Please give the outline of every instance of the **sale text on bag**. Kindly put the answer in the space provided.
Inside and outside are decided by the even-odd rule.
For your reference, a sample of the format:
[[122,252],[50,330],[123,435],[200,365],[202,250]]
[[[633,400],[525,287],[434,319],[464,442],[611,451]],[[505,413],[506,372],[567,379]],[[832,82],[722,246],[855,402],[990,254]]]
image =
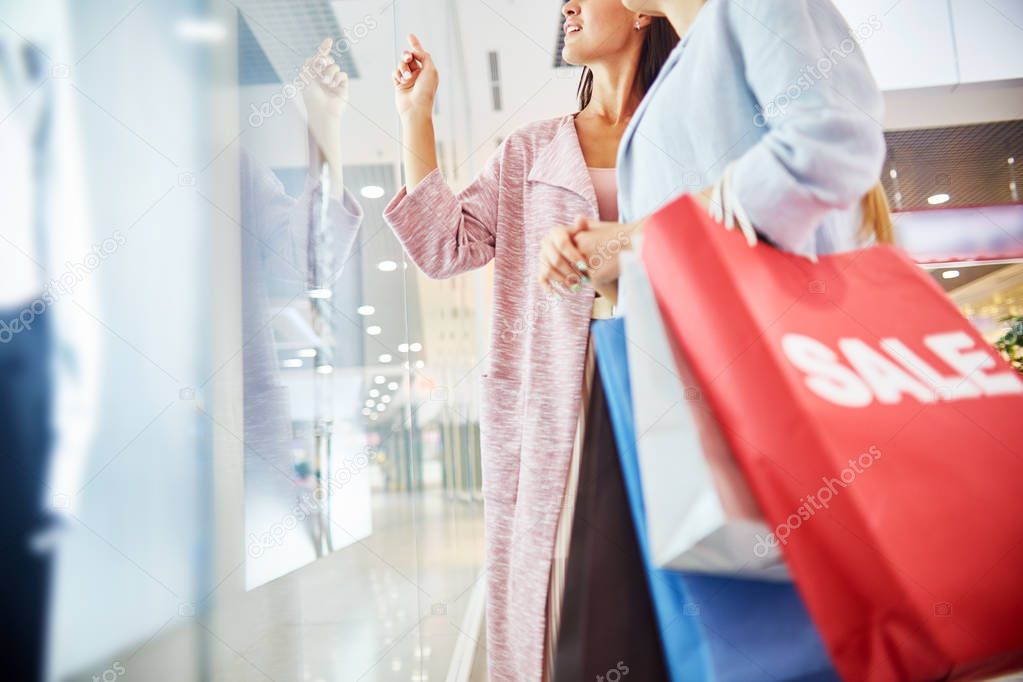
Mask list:
[[806,386],[817,395],[837,405],[856,408],[869,406],[875,401],[884,404],[899,404],[906,395],[922,403],[960,400],[983,397],[1023,394],[1023,379],[1013,370],[998,362],[992,348],[978,348],[974,338],[963,330],[927,335],[922,344],[948,367],[940,368],[925,360],[896,338],[883,338],[876,349],[859,338],[842,338],[837,343],[837,351],[817,339],[802,334],[790,333],[782,337],[781,346],[788,360],[803,373]]

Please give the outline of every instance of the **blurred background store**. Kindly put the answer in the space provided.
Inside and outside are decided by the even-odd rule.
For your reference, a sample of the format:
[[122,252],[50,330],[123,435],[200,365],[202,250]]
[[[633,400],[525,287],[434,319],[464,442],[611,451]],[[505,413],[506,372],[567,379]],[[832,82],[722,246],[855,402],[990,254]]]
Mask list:
[[[56,303],[72,325],[82,408],[63,413],[61,429],[80,476],[71,491],[53,492],[52,504],[62,515],[51,631],[50,672],[53,680],[405,680],[485,680],[477,376],[486,369],[489,334],[490,270],[443,281],[429,281],[412,266],[380,215],[403,181],[390,73],[410,31],[418,34],[437,61],[442,77],[436,112],[440,166],[452,185],[466,185],[505,136],[526,122],[573,110],[578,71],[561,63],[561,3],[545,0],[113,0],[94,2],[0,0],[0,42],[21,47],[40,83],[17,98],[0,99],[0,128],[40,111],[61,123],[65,180],[48,188],[77,210],[58,234],[67,260],[45,271],[48,280],[74,270],[77,285]],[[886,95],[889,156],[882,179],[894,210],[899,241],[991,341],[1019,360],[1023,328],[1023,218],[1018,161],[1023,159],[1023,4],[1015,0],[838,0]],[[365,213],[353,250],[336,254],[340,236],[308,234],[310,208],[284,204],[303,229],[282,237],[258,221],[280,206],[249,191],[256,177],[298,198],[314,184],[299,69],[325,36],[335,38],[333,56],[350,75],[350,101],[342,119],[343,180]],[[5,225],[0,244],[6,263],[19,259],[22,246]],[[311,286],[310,263],[325,256],[336,261],[326,278]],[[96,266],[74,269],[98,243],[104,254]]]

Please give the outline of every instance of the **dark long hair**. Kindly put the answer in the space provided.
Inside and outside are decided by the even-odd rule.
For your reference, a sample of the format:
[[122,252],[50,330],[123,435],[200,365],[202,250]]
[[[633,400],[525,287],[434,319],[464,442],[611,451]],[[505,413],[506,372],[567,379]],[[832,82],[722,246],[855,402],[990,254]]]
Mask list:
[[[633,86],[635,91],[642,97],[652,84],[672,51],[679,41],[679,37],[665,17],[653,17],[647,31],[641,52]],[[593,85],[593,73],[588,67],[584,67],[577,91],[580,112],[587,107],[592,97]]]

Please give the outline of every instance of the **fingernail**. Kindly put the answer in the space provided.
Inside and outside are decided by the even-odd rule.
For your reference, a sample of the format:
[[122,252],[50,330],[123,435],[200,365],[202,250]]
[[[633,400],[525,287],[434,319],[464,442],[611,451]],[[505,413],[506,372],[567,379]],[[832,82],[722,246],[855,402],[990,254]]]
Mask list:
[[576,264],[576,268],[581,271],[584,272],[588,269],[588,267],[587,263],[583,260],[579,260]]
[[581,285],[577,283],[572,285],[571,290],[574,293],[578,292],[581,288]]
[[406,81],[411,78],[411,73],[408,71],[403,71],[402,74],[402,81]]
[[588,276],[584,275],[581,277],[581,281],[586,284],[588,284],[590,283],[590,279]]

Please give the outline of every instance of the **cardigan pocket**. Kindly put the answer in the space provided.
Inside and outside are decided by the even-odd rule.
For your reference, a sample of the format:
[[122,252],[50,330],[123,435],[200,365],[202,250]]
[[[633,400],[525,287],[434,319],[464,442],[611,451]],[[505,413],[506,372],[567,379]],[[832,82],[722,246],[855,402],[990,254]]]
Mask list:
[[479,377],[482,490],[485,502],[515,503],[517,496],[521,448],[522,428],[520,407],[521,401],[520,382],[514,378],[484,374]]

